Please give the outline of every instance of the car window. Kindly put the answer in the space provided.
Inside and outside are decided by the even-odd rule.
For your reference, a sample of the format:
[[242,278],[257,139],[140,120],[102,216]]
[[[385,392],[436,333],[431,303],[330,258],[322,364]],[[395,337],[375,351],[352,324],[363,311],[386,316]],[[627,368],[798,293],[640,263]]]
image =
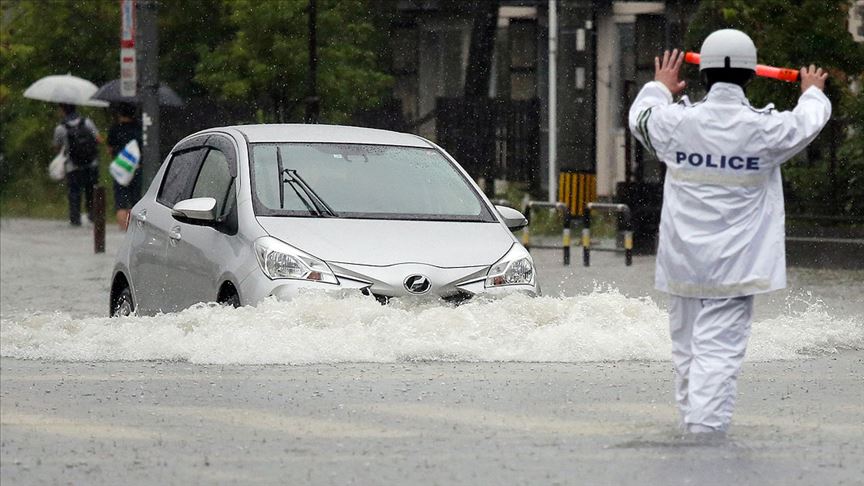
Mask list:
[[374,145],[311,143],[288,143],[284,144],[253,144],[253,189],[259,214],[280,215],[307,215],[316,213],[311,207],[315,205],[306,190],[311,191],[341,217],[351,218],[452,220],[457,221],[494,221],[477,194],[464,177],[448,159],[436,149],[427,148]]
[[190,197],[196,173],[198,172],[200,157],[204,149],[200,148],[175,154],[169,162],[157,199],[158,202],[172,209],[176,203]]
[[267,208],[279,208],[279,184],[280,178],[278,174],[277,157],[277,145],[258,145],[255,149],[254,156],[255,160],[254,169],[254,178],[256,182],[256,195],[260,203]]
[[233,179],[230,174],[228,162],[225,156],[221,151],[214,149],[210,149],[203,162],[192,193],[192,198],[207,197],[211,197],[217,200],[216,212],[219,216],[223,214],[228,202],[229,196],[233,188]]
[[237,177],[237,163],[236,150],[234,145],[227,137],[217,134],[212,134],[207,140],[207,146],[220,151],[225,156],[227,160],[229,171],[233,177]]

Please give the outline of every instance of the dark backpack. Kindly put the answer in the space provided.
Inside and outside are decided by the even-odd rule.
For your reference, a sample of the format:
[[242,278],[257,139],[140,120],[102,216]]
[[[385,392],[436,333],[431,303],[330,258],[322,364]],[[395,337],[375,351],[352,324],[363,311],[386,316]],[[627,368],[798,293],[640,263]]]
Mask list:
[[67,130],[68,150],[68,156],[75,167],[88,167],[98,155],[97,141],[93,134],[87,126],[84,119],[80,119],[78,123],[74,125],[67,123],[64,124]]

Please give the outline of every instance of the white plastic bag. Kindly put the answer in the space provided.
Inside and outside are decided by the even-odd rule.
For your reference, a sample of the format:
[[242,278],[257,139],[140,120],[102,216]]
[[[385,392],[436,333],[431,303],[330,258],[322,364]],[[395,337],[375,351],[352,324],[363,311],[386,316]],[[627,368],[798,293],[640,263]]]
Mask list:
[[117,156],[112,162],[109,167],[109,171],[118,184],[124,186],[128,186],[132,180],[141,158],[139,146],[136,140],[133,139],[126,145],[124,149],[119,152]]
[[65,167],[67,157],[62,150],[53,158],[48,167],[49,177],[54,181],[61,181],[65,179],[66,172]]

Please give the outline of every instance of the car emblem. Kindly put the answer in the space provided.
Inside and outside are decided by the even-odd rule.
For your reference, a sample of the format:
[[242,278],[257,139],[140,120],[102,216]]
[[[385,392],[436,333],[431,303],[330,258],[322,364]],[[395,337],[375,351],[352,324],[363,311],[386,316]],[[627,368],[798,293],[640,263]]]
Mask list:
[[414,294],[423,294],[427,292],[431,289],[431,283],[427,277],[422,275],[411,275],[404,280],[403,284],[407,291]]

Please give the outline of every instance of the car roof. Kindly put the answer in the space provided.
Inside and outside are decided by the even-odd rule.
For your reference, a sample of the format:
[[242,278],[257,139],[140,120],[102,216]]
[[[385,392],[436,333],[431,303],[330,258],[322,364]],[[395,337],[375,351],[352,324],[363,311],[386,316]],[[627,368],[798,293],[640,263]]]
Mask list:
[[[351,143],[405,146],[429,148],[433,146],[430,142],[416,135],[376,129],[336,125],[310,124],[257,124],[253,125],[240,125],[222,128],[232,129],[241,133],[250,143],[275,142]],[[221,129],[215,128],[206,131],[217,130]]]

